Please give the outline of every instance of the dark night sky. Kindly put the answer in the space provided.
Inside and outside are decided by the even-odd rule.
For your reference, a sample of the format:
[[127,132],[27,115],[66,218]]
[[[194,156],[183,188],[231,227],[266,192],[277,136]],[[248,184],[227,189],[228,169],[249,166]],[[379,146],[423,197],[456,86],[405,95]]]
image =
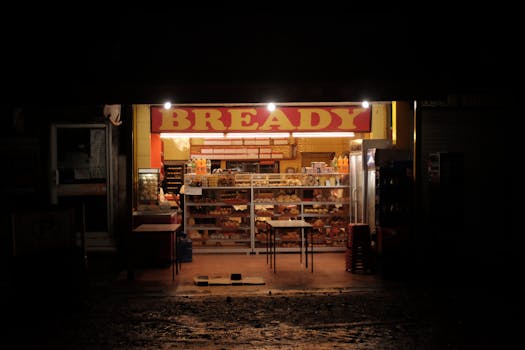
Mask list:
[[[407,97],[439,91],[477,90],[513,82],[523,75],[521,64],[523,56],[519,53],[519,32],[515,30],[520,23],[512,20],[513,16],[474,11],[446,14],[443,10],[412,13],[401,11],[379,11],[357,12],[347,9],[285,11],[268,8],[222,10],[185,7],[159,11],[147,11],[129,8],[118,11],[88,11],[68,10],[28,13],[14,10],[2,24],[2,34],[5,51],[4,75],[10,88],[8,96],[19,102],[29,99],[67,98],[98,102],[102,100],[130,100],[124,102],[156,102],[157,94],[175,90],[184,98],[183,86],[190,91],[203,91],[196,87],[209,87],[215,93],[217,86],[279,86],[291,91],[300,86],[299,93],[288,92],[290,97],[299,96],[306,86],[327,86],[340,85],[377,92],[385,97]],[[222,91],[223,99],[230,93]],[[235,95],[227,100],[236,101]]]

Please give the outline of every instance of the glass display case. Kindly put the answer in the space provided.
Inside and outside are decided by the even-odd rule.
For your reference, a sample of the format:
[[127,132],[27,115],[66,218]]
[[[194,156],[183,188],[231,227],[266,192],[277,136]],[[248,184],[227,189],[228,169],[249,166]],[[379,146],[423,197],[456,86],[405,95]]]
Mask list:
[[137,203],[139,206],[156,205],[158,204],[158,197],[160,185],[160,169],[156,168],[139,168],[138,171],[138,182]]

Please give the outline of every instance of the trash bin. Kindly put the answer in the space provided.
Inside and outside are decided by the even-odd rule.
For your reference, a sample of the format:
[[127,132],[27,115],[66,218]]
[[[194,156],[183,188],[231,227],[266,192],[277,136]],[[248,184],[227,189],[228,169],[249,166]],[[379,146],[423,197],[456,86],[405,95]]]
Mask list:
[[192,262],[192,240],[188,238],[182,238],[179,242],[179,259],[178,257],[179,262]]

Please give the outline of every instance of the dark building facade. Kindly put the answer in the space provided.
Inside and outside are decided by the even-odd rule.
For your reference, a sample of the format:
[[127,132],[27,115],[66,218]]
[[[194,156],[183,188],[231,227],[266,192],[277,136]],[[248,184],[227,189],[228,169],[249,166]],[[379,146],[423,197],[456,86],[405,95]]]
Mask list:
[[[418,266],[440,276],[491,269],[514,272],[522,240],[516,233],[518,212],[511,199],[518,194],[513,189],[519,186],[519,174],[514,169],[519,147],[515,121],[522,113],[519,107],[524,91],[507,78],[523,76],[511,47],[512,30],[504,39],[503,50],[508,60],[494,53],[495,33],[475,19],[469,30],[457,30],[461,19],[454,17],[444,26],[444,18],[396,13],[372,13],[344,16],[322,11],[315,15],[265,17],[266,11],[238,22],[231,14],[219,20],[208,10],[198,20],[187,18],[177,22],[167,14],[126,12],[116,14],[114,25],[97,26],[92,20],[53,22],[41,31],[29,30],[10,39],[13,55],[9,59],[12,68],[7,80],[9,87],[2,110],[2,154],[7,168],[16,170],[16,175],[3,171],[3,197],[8,206],[1,217],[3,270],[12,272],[12,229],[11,212],[29,208],[44,208],[50,206],[50,128],[53,123],[100,123],[115,131],[109,147],[114,150],[114,206],[118,253],[126,255],[125,233],[130,230],[132,183],[131,179],[133,134],[131,105],[137,103],[158,103],[168,99],[183,103],[257,102],[271,100],[300,102],[359,101],[363,99],[408,101],[414,113],[415,140],[414,155],[415,162],[414,227],[411,255],[415,272]],[[121,104],[122,127],[114,127],[102,112],[106,104]],[[428,165],[434,153],[442,154],[443,160],[439,181],[432,182]],[[79,41],[67,44],[64,36],[70,27],[78,36]],[[459,154],[455,161],[445,162],[449,154]],[[125,267],[125,257],[117,257]],[[42,23],[35,16],[33,24]]]

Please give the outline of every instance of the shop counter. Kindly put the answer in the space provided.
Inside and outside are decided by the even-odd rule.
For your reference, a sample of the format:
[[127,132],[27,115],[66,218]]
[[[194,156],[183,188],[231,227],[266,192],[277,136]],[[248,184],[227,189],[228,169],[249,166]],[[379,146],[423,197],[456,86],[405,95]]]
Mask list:
[[161,210],[155,211],[152,210],[148,211],[133,211],[133,228],[135,228],[142,224],[178,224],[177,210],[173,210],[159,211]]

